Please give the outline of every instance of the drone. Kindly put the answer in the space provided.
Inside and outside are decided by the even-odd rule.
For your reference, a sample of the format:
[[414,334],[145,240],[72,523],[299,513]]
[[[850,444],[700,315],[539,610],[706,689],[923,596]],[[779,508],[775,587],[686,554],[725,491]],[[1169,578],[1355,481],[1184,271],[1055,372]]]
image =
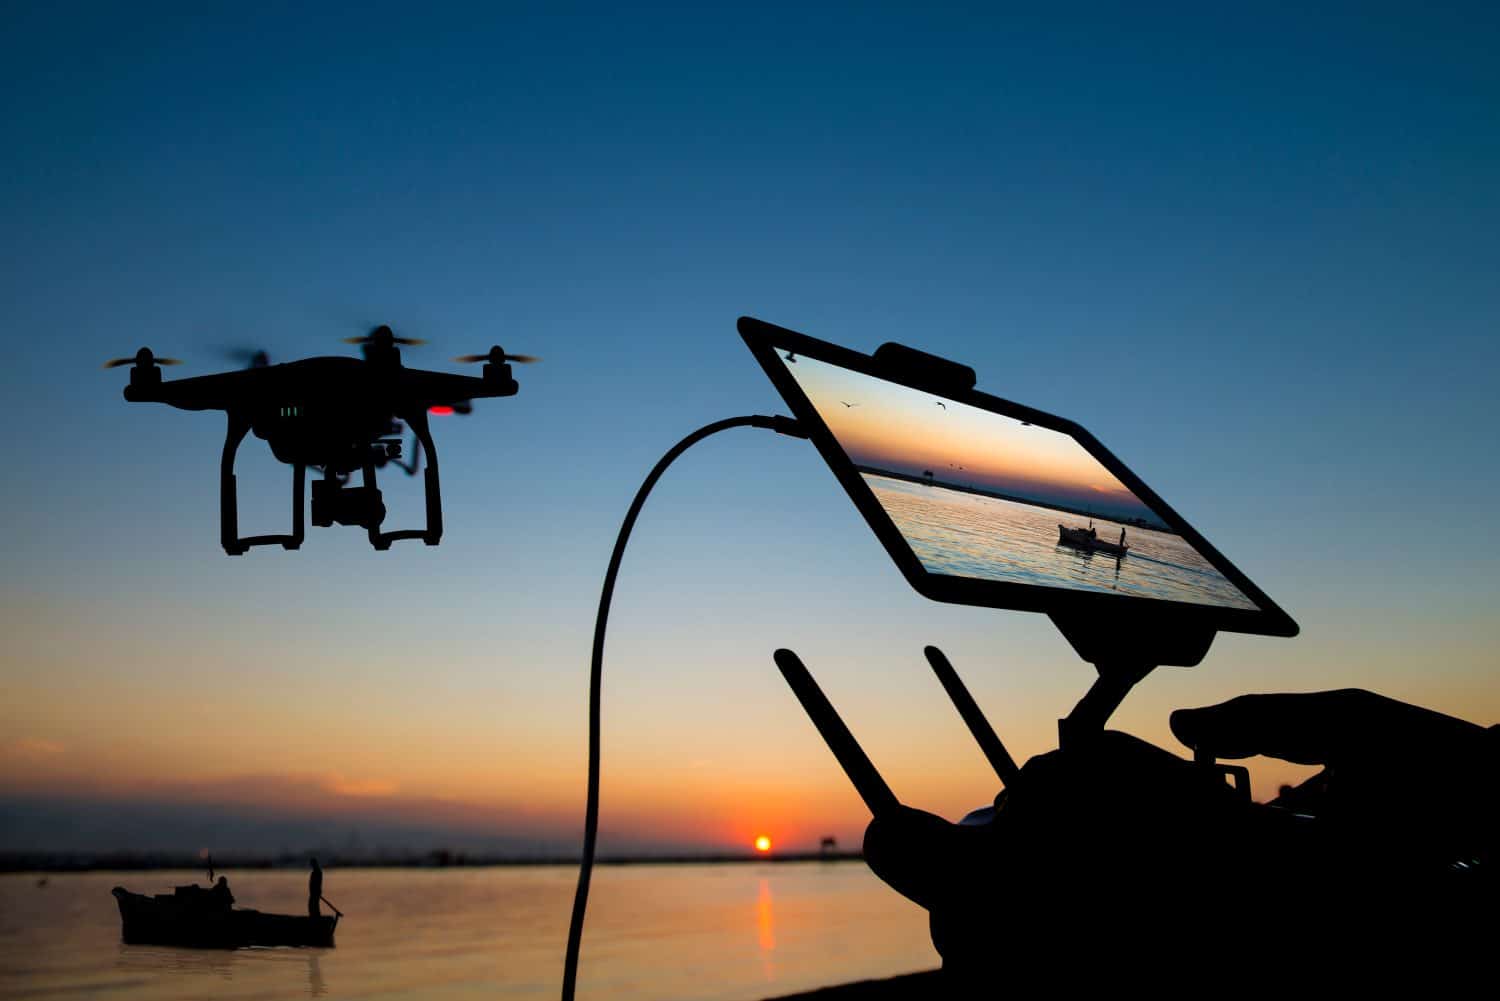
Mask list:
[[[421,441],[413,434],[409,442],[398,450],[375,454],[375,467],[377,471],[389,464],[414,477],[421,469]],[[270,353],[265,348],[241,346],[227,349],[221,353],[226,357],[250,369],[265,368],[272,364]],[[435,404],[427,408],[429,416],[466,416],[473,413],[473,399],[463,399],[447,404]],[[488,355],[468,355],[454,360],[469,362],[487,360]],[[532,362],[538,360],[532,356],[506,355],[510,361]],[[350,478],[347,473],[335,473],[343,484]],[[171,363],[176,360],[157,358],[157,364]],[[363,338],[348,338],[349,343],[361,343]],[[325,470],[320,466],[308,467],[321,474]],[[134,358],[117,360],[129,364]]]
[[[498,344],[484,354],[459,356],[455,362],[485,362],[480,377],[407,368],[402,364],[399,346],[423,344],[422,340],[396,336],[388,325],[345,341],[362,346],[363,358],[325,356],[272,365],[264,352],[254,352],[245,369],[165,381],[160,366],[181,364],[143,347],[132,357],[113,359],[103,367],[131,366],[129,383],[122,392],[127,402],[161,402],[185,410],[224,410],[229,421],[220,466],[221,542],[226,553],[237,557],[255,546],[279,545],[288,550],[299,549],[304,537],[304,494],[307,468],[322,474],[312,485],[311,520],[315,527],[362,526],[375,550],[386,551],[395,540],[420,539],[428,546],[439,545],[443,531],[437,454],[428,423],[428,413],[469,413],[474,399],[515,396],[519,388],[509,364],[536,362],[535,356],[507,354]],[[293,467],[291,534],[241,537],[238,530],[235,458],[241,442],[251,432],[267,442],[276,459]],[[421,450],[426,452],[425,485],[426,527],[384,532],[385,508],[375,472],[391,461],[415,476]],[[403,423],[414,435],[411,464],[401,464]],[[346,485],[356,471],[362,474],[360,486]]]

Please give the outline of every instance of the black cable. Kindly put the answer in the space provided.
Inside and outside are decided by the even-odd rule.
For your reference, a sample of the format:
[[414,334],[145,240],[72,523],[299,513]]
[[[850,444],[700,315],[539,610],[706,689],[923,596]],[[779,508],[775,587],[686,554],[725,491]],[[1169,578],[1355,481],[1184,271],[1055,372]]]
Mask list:
[[575,991],[581,941],[597,838],[600,778],[602,658],[609,611],[616,578],[631,531],[649,493],[671,463],[694,444],[721,431],[744,426],[764,428],[789,436],[806,439],[807,435],[791,417],[750,415],[716,421],[700,428],[685,437],[663,455],[640,486],[624,519],[605,574],[595,625],[592,652],[589,698],[589,736],[587,796],[583,853],[570,924],[562,990],[562,1001],[572,1001]]

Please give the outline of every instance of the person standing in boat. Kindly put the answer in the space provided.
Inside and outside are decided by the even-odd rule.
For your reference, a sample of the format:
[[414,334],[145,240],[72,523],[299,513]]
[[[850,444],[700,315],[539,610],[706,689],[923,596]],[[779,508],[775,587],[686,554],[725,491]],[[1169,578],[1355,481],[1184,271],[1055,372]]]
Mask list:
[[1126,533],[1126,529],[1122,525],[1121,532],[1119,541],[1119,545],[1122,549],[1125,548]]
[[209,892],[214,908],[222,910],[230,910],[234,902],[234,898],[230,890],[225,876],[220,875],[214,885]]
[[323,872],[316,858],[312,858],[309,885],[308,912],[310,917],[320,917],[320,908],[319,903],[322,895]]

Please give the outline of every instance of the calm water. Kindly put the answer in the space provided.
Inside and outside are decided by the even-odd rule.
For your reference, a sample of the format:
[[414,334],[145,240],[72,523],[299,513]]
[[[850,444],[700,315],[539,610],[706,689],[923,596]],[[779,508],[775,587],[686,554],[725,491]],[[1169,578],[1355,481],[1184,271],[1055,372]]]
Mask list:
[[1060,511],[868,474],[862,475],[923,564],[931,572],[968,577],[1097,591],[1109,591],[1151,598],[1252,609],[1256,606],[1179,536],[1096,518],[1093,523],[1101,540],[1115,542],[1125,526],[1130,553],[1120,559],[1100,553],[1084,553],[1058,544],[1058,525],[1085,527],[1088,519]]
[[[40,889],[34,875],[0,875],[0,998],[228,999],[357,998],[403,999],[556,998],[576,871],[570,867],[426,870],[328,870],[324,891],[344,912],[334,949],[251,949],[228,952],[122,945],[112,885],[148,892],[167,892],[172,885],[204,880],[202,872],[92,873],[54,876]],[[753,999],[835,983],[937,967],[923,912],[885,887],[859,862],[837,863],[603,867],[595,870],[578,996],[632,999]],[[299,871],[234,873],[227,872],[239,905],[292,914],[305,906],[306,876]]]

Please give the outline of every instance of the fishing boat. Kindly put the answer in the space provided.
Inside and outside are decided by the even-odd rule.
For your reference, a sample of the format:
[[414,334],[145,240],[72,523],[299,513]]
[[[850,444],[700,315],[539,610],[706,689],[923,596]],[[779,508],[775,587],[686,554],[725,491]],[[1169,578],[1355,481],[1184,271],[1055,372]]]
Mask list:
[[217,898],[215,894],[194,885],[177,888],[174,893],[149,896],[132,892],[118,886],[111,890],[118,904],[122,922],[122,940],[128,944],[149,944],[212,948],[235,948],[251,946],[304,946],[333,947],[334,931],[341,915],[323,916],[270,914],[251,909],[237,909]]
[[1124,533],[1122,529],[1120,543],[1114,543],[1099,539],[1091,521],[1087,528],[1070,528],[1059,524],[1059,544],[1087,552],[1098,552],[1119,557],[1127,555],[1129,547],[1124,541]]

